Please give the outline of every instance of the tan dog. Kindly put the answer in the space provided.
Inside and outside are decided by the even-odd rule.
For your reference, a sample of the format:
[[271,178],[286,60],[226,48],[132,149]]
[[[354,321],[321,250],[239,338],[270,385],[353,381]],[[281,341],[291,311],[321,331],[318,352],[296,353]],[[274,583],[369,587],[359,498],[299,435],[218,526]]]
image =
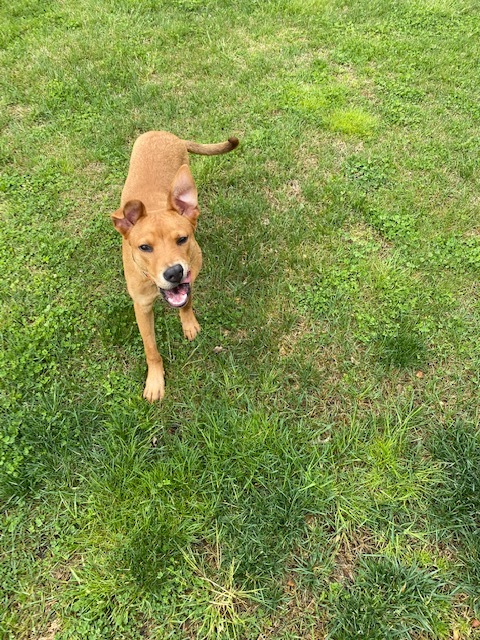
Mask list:
[[150,402],[163,399],[164,393],[164,367],[155,341],[153,305],[160,293],[169,305],[179,309],[184,336],[191,341],[195,338],[200,328],[193,311],[191,290],[202,264],[202,252],[194,237],[194,232],[199,213],[196,188],[189,166],[188,152],[206,155],[222,154],[237,148],[238,140],[234,137],[223,143],[204,145],[182,140],[167,132],[153,131],[140,135],[133,147],[128,175],[122,192],[120,208],[112,215],[113,224],[123,237],[123,263],[128,292],[133,300],[136,318],[144,345],[148,369],[146,384],[143,395]]

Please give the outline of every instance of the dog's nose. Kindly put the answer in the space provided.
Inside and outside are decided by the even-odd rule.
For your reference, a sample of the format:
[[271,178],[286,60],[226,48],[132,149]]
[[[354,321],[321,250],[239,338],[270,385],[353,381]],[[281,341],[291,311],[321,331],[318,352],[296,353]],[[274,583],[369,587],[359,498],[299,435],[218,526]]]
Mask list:
[[165,270],[163,276],[165,280],[173,284],[179,284],[183,278],[184,272],[182,265],[177,264],[172,266]]

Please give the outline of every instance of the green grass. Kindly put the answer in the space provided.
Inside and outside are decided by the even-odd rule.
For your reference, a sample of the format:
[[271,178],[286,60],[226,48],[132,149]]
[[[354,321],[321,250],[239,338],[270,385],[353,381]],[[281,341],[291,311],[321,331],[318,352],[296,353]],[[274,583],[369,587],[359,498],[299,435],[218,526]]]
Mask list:
[[[216,0],[100,0],[93,2],[14,0],[0,9],[0,263],[1,409],[0,456],[0,638],[72,639],[326,638],[330,640],[477,637],[473,620],[480,617],[479,386],[479,183],[478,6],[470,1]],[[157,127],[203,143],[239,136],[241,148],[225,157],[191,157],[202,209],[197,235],[206,259],[196,287],[195,307],[203,331],[192,345],[183,339],[177,315],[157,305],[157,338],[168,376],[164,404],[151,407],[141,399],[145,374],[143,349],[122,274],[119,237],[108,218],[118,205],[132,143],[139,133]]]

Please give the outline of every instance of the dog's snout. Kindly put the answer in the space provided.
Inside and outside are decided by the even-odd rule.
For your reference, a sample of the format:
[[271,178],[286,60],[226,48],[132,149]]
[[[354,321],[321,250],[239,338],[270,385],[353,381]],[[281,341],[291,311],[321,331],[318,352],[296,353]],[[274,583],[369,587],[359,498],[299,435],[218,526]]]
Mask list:
[[179,284],[182,279],[184,274],[184,270],[181,264],[177,264],[172,266],[165,270],[163,276],[165,280],[173,284]]

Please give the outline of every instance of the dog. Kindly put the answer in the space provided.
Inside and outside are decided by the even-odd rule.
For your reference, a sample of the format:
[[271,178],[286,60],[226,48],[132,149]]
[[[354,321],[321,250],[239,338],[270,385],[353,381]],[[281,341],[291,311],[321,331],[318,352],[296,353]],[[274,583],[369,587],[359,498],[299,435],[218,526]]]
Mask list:
[[155,336],[153,306],[157,297],[162,296],[171,307],[178,308],[184,336],[192,341],[201,329],[192,309],[192,286],[202,266],[202,252],[194,236],[199,212],[196,187],[189,166],[188,152],[205,155],[224,154],[235,149],[240,142],[233,136],[226,142],[215,144],[203,144],[182,140],[170,133],[162,131],[150,131],[139,136],[133,146],[128,173],[121,197],[120,208],[111,215],[114,226],[123,235],[122,248],[124,271],[128,291],[133,301],[136,319],[143,342],[148,370],[143,396],[149,402],[160,401],[164,396],[164,370],[162,358],[158,351]]

